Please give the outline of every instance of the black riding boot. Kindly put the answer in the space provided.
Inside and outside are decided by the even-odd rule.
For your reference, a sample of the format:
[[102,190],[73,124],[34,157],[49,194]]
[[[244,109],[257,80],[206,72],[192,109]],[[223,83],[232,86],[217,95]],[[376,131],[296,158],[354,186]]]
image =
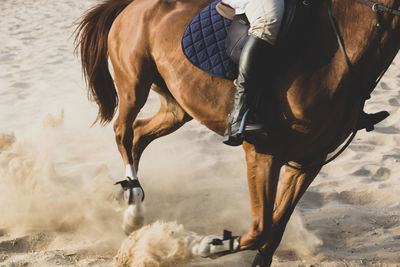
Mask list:
[[[271,73],[270,73],[273,66],[274,48],[272,45],[265,41],[252,35],[250,35],[242,51],[239,62],[239,74],[235,81],[236,91],[234,97],[234,105],[232,110],[228,117],[228,127],[224,133],[223,143],[232,146],[238,146],[242,144],[245,133],[258,133],[266,130],[263,124],[255,119],[255,113],[257,108],[255,103],[258,101],[259,87],[266,87]],[[247,112],[245,120],[242,119]]]

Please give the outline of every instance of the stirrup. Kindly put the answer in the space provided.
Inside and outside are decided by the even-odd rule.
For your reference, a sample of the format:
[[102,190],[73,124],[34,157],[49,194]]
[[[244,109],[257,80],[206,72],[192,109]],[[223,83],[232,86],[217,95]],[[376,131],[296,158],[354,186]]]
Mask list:
[[143,194],[141,202],[142,201],[143,203],[145,196],[145,194],[143,189],[138,179],[131,179],[130,177],[126,177],[126,180],[119,181],[114,184],[115,185],[119,184],[122,188],[124,191],[129,190],[129,195],[128,204],[133,204],[133,191],[131,191],[135,188],[140,188]]
[[245,125],[245,126],[244,132],[247,133],[245,132],[254,133],[265,132],[266,130],[266,129],[265,125],[264,125],[260,123],[251,123],[253,124],[249,124]]
[[247,119],[250,109],[247,109],[244,114],[242,119],[240,122],[239,130],[234,134],[224,136],[223,143],[224,143],[231,146],[238,146],[242,144],[245,139],[246,135],[247,134],[251,135],[252,134],[256,134],[263,133],[266,135],[266,126],[260,123],[251,123],[247,124]]
[[225,255],[234,253],[239,250],[240,236],[232,236],[232,232],[224,230],[222,237],[213,235],[207,236],[202,239],[199,246],[199,255],[204,258],[210,258],[214,259]]
[[250,111],[250,109],[247,109],[243,116],[240,126],[239,131],[240,134],[244,135],[247,133],[251,134],[252,133],[256,133],[265,132],[266,130],[266,128],[264,124],[260,123],[247,123],[247,120],[248,114]]

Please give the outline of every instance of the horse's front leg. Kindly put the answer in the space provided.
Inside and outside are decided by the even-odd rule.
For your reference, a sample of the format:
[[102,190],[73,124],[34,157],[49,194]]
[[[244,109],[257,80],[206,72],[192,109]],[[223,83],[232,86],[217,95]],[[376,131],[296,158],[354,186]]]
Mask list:
[[272,216],[276,194],[277,186],[279,179],[279,175],[282,164],[279,156],[266,154],[259,151],[257,147],[246,143],[243,147],[244,147],[246,155],[247,168],[248,184],[250,196],[252,219],[251,227],[248,233],[243,236],[240,241],[240,250],[253,249],[258,249],[268,241],[271,236]]
[[268,241],[271,237],[272,215],[281,165],[281,161],[279,156],[267,154],[255,146],[247,143],[243,145],[246,155],[248,183],[250,196],[252,220],[251,227],[248,233],[240,237],[223,238],[215,236],[209,236],[203,239],[199,248],[200,256],[207,257],[214,257],[249,249],[258,249]]
[[265,267],[270,266],[274,254],[280,243],[287,224],[297,204],[307,189],[319,172],[326,157],[324,156],[312,163],[313,167],[307,169],[301,170],[294,169],[290,167],[286,167],[282,180],[278,188],[275,204],[275,209],[273,213],[272,235],[270,240],[262,247],[254,260],[253,266]]

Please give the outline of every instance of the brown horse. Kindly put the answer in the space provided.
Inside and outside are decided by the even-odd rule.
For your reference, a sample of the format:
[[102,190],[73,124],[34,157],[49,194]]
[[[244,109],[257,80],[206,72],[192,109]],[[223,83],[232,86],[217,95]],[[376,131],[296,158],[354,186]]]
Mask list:
[[[269,82],[269,87],[275,88],[274,106],[265,108],[264,113],[271,126],[271,133],[267,138],[261,137],[243,144],[246,157],[248,182],[251,203],[252,223],[248,232],[241,237],[238,250],[259,249],[264,258],[259,261],[260,266],[269,266],[273,255],[280,242],[287,223],[298,201],[316,176],[328,154],[336,149],[354,129],[364,102],[365,91],[379,76],[381,68],[388,67],[400,48],[400,22],[399,17],[384,13],[381,20],[382,38],[378,41],[375,29],[375,14],[369,7],[354,0],[332,0],[332,10],[355,72],[350,70],[339,48],[327,14],[328,1],[314,1],[311,15],[295,19],[294,26],[299,35],[291,41],[292,46],[281,55],[282,63],[276,80]],[[103,123],[111,122],[117,107],[119,112],[114,127],[117,145],[126,166],[134,165],[133,171],[137,170],[141,154],[150,142],[159,137],[172,133],[193,118],[221,136],[227,126],[227,116],[232,107],[234,86],[231,81],[211,76],[192,65],[185,57],[181,49],[181,37],[191,18],[211,1],[204,0],[108,0],[91,9],[83,19],[78,29],[78,38],[83,68],[89,87],[89,94],[99,105],[99,120]],[[157,114],[148,119],[136,120],[137,115],[146,102],[150,89],[158,93],[161,101],[161,107]],[[380,0],[381,4],[396,10],[400,4],[400,0]],[[278,187],[280,169],[287,161],[300,168],[286,167],[282,181]],[[116,90],[108,68],[108,55],[112,61]],[[378,54],[378,42],[382,47],[382,53]]]

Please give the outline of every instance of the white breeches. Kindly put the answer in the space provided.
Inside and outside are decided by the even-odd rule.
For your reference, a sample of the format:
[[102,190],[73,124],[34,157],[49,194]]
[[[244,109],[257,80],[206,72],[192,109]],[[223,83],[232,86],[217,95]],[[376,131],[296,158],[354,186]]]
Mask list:
[[276,43],[281,25],[283,19],[284,11],[284,0],[250,0],[245,8],[245,13],[250,23],[249,33],[259,38],[264,40],[273,45]]
[[241,14],[245,13],[250,23],[250,28],[249,33],[268,42],[273,45],[276,43],[283,18],[284,12],[284,0],[221,0],[226,4],[230,5],[234,9],[236,14]]

